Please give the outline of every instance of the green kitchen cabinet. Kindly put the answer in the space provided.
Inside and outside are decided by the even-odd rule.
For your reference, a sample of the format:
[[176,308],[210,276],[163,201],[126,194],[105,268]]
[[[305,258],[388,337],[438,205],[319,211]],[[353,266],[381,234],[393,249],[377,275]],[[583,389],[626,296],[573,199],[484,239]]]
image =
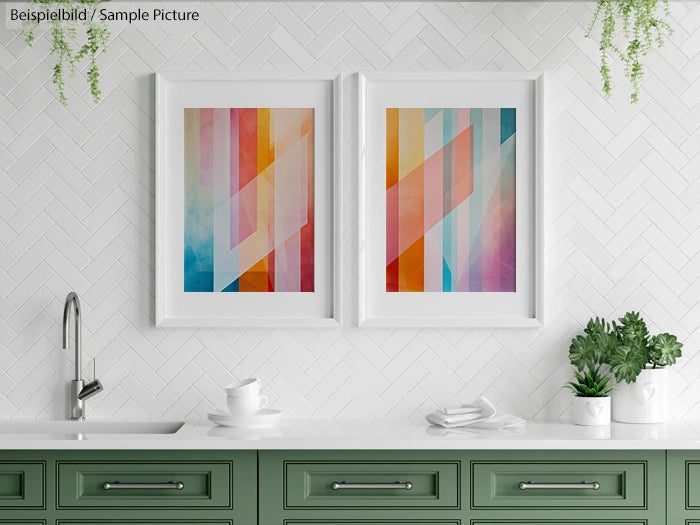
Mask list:
[[665,500],[653,496],[665,492],[665,452],[658,451],[368,451],[259,451],[259,463],[261,504],[259,518],[261,525],[299,524],[316,521],[325,525],[340,522],[363,524],[373,522],[428,523],[455,522],[466,525],[507,524],[557,525],[586,523],[603,525],[624,524],[665,525]]
[[283,450],[219,451],[185,450],[155,451],[72,450],[68,451],[0,451],[0,525],[494,525],[700,525],[700,451],[443,451],[331,450],[289,451]]
[[257,525],[257,451],[202,451],[198,450],[140,451],[86,450],[82,451],[0,451],[0,525],[18,524],[67,525],[166,525]]

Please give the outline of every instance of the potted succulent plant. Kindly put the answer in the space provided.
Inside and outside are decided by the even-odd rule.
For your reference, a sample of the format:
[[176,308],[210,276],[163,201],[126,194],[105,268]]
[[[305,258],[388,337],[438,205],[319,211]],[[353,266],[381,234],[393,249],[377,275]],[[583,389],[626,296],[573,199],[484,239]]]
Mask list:
[[572,404],[571,413],[574,424],[592,426],[606,425],[610,423],[611,412],[610,393],[612,389],[608,384],[610,377],[601,371],[599,366],[582,372],[574,372],[575,381],[568,382],[566,386],[575,394]]
[[628,312],[616,322],[610,323],[601,318],[591,319],[584,331],[586,335],[578,335],[572,341],[569,354],[571,362],[581,371],[584,365],[590,369],[595,366],[601,366],[614,376],[617,384],[612,395],[612,418],[617,421],[631,423],[662,423],[668,418],[667,401],[667,367],[674,364],[681,355],[682,345],[673,334],[665,333],[651,336],[645,322],[637,312]]
[[645,322],[637,312],[629,312],[619,319],[619,324],[613,324],[614,334],[617,342],[606,357],[619,386],[613,396],[613,418],[617,421],[632,423],[662,423],[668,419],[667,398],[667,367],[673,365],[682,355],[682,345],[674,334],[664,333],[650,336]]
[[570,348],[569,356],[571,364],[575,367],[574,380],[566,383],[566,387],[570,389],[575,396],[570,409],[574,424],[594,426],[610,424],[611,406],[610,394],[613,388],[609,384],[611,377],[605,361],[610,343],[607,333],[605,321],[598,318],[589,321],[584,331],[586,335],[579,335],[573,339]]

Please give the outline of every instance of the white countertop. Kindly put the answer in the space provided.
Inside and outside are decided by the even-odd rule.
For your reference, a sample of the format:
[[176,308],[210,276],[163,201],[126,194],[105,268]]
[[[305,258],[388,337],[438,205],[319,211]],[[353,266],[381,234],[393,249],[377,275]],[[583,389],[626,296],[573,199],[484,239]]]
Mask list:
[[48,449],[219,449],[242,450],[268,449],[307,450],[359,449],[434,450],[532,450],[639,449],[700,449],[700,421],[677,421],[656,425],[638,425],[615,423],[605,427],[582,427],[558,421],[528,421],[526,430],[521,433],[502,433],[491,431],[446,430],[423,423],[415,424],[407,420],[301,420],[286,420],[276,428],[250,430],[212,426],[207,423],[192,425],[186,424],[174,434],[156,435],[111,435],[87,434],[80,436],[73,434],[60,435],[38,434],[0,434],[0,449]]

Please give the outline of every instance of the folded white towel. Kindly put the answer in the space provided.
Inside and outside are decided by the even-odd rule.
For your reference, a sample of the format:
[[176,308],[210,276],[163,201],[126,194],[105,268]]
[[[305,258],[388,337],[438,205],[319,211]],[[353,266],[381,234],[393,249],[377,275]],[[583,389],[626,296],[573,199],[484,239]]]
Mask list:
[[437,410],[446,415],[454,415],[480,413],[481,408],[470,405],[463,405],[459,407],[447,407]]
[[524,427],[526,423],[522,418],[508,414],[496,414],[496,408],[489,400],[482,396],[478,398],[472,403],[468,405],[464,405],[460,408],[468,408],[476,409],[468,413],[456,414],[448,414],[445,409],[428,414],[426,418],[430,423],[445,428],[455,428],[464,427],[496,430],[507,429],[518,427]]

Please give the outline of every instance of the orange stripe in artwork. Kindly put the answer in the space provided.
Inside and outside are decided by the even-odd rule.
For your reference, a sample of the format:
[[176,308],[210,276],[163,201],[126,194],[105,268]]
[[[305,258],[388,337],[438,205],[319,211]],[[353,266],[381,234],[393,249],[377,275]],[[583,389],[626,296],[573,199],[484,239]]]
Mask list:
[[268,266],[267,255],[259,261],[240,276],[239,281],[239,292],[268,292]]
[[257,164],[258,173],[264,171],[274,160],[275,156],[274,145],[271,139],[274,135],[274,130],[271,129],[273,125],[271,115],[271,111],[275,111],[268,108],[258,108],[258,125]]
[[401,292],[424,292],[424,238],[422,235],[418,240],[399,256],[398,262],[399,272],[398,287]]
[[399,108],[398,137],[399,146],[398,175],[399,179],[401,179],[410,173],[424,162],[424,110],[417,108]]
[[399,112],[398,108],[386,108],[386,188],[389,188],[398,182],[399,144],[398,128],[399,124]]

